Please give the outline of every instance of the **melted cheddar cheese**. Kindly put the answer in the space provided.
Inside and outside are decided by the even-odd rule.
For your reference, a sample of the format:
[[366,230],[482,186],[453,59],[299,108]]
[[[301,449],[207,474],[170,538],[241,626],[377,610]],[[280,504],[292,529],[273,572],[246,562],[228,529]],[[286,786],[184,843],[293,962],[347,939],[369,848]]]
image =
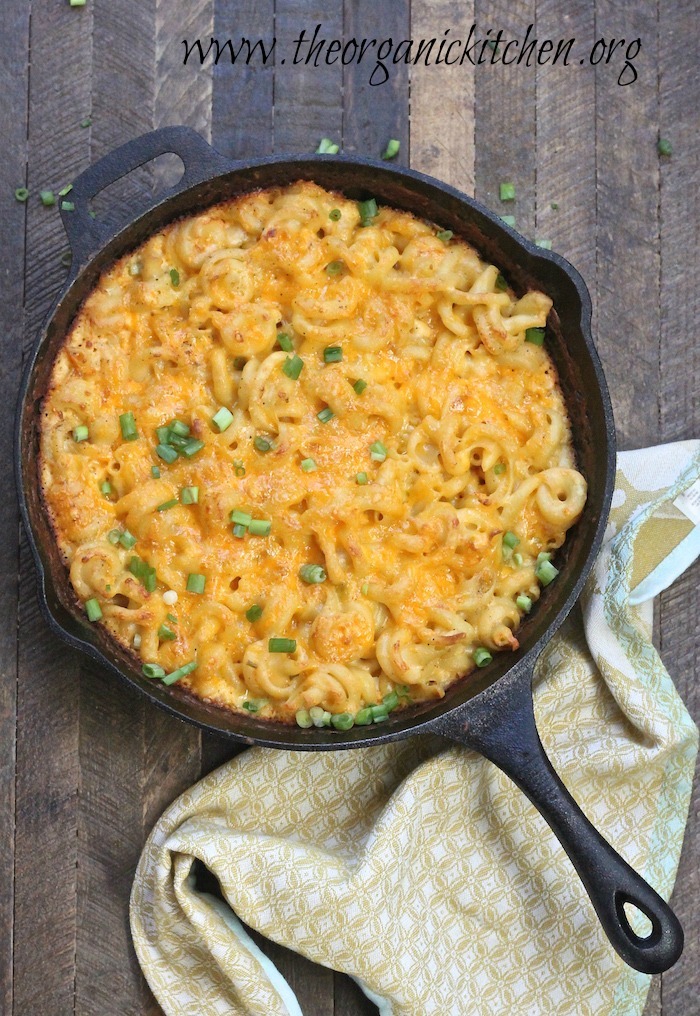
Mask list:
[[568,420],[552,362],[540,340],[552,302],[539,291],[517,297],[469,245],[404,212],[382,207],[376,213],[306,181],[285,188],[255,192],[174,223],[106,271],[79,311],[55,363],[43,409],[40,476],[44,499],[77,596],[121,643],[137,652],[151,675],[173,674],[180,683],[201,699],[284,721],[317,706],[315,717],[357,713],[398,689],[404,702],[442,696],[447,686],[494,650],[518,648],[516,629],[540,590],[541,555],[559,547],[584,506],[587,485],[574,464]]

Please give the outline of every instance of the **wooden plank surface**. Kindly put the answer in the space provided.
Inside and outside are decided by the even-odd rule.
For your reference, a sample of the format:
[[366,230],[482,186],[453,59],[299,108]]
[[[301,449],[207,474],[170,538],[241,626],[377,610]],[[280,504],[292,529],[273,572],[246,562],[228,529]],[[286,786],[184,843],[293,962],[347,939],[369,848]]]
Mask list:
[[[0,162],[0,245],[4,253],[0,275],[0,321],[6,322],[3,369],[0,373],[0,405],[14,406],[19,385],[22,354],[22,308],[24,299],[25,221],[27,206],[14,200],[14,190],[26,183],[27,159],[28,70],[25,55],[28,48],[29,12],[25,3],[12,0],[0,6],[0,38],[14,39],[12,48],[0,65],[0,93],[5,98],[0,110],[0,135],[4,138],[6,155]],[[4,577],[0,592],[0,617],[7,619],[0,629],[0,1012],[11,1014],[13,1003],[13,957],[15,802],[17,699],[17,637],[16,624],[18,601],[18,508],[14,497],[4,497],[0,502],[0,530],[6,535],[0,547],[0,570]],[[0,453],[7,469],[13,458],[12,416],[6,412],[0,422]]]
[[[57,189],[97,156],[142,131],[166,123],[189,122],[229,156],[244,158],[276,151],[314,151],[322,135],[334,138],[346,152],[378,156],[390,136],[402,141],[398,160],[452,182],[502,214],[513,214],[525,236],[548,239],[581,270],[594,296],[596,335],[614,396],[617,426],[623,448],[700,435],[698,312],[700,153],[698,124],[700,44],[695,0],[659,5],[517,0],[507,5],[468,0],[457,7],[442,0],[335,0],[145,0],[89,0],[83,9],[53,0],[5,0],[0,9],[0,37],[13,39],[0,70],[4,103],[0,115],[6,154],[0,169],[4,263],[0,302],[4,331],[2,448],[8,444],[22,346],[27,349],[65,272],[59,261],[66,245],[57,214],[30,200],[26,209],[3,199],[22,181],[26,160],[30,190]],[[143,841],[160,812],[186,785],[233,754],[230,744],[181,724],[109,681],[49,635],[36,603],[34,572],[26,544],[5,539],[1,553],[5,572],[0,608],[13,621],[0,632],[0,1011],[17,1016],[46,1012],[84,1016],[155,1016],[159,1011],[138,970],[128,935],[126,909],[133,871]],[[309,40],[320,23],[319,38],[422,38],[465,37],[472,24],[522,38],[531,23],[538,38],[575,37],[586,52],[596,37],[642,39],[638,82],[623,88],[617,82],[622,60],[597,67],[389,67],[390,81],[371,86],[372,63],[291,66],[295,40],[303,27]],[[644,1016],[692,1016],[700,991],[700,799],[697,784],[673,903],[686,928],[686,952],[677,967],[654,982]],[[700,712],[697,684],[700,569],[696,566],[662,597],[658,613],[663,657],[696,718]],[[377,1012],[352,981],[263,943],[298,995],[305,1016],[355,1016]],[[182,66],[182,38],[278,38],[274,58],[264,66]],[[169,177],[171,165],[142,171],[104,197],[103,209],[129,208]],[[16,505],[2,503],[4,532],[16,533]],[[516,202],[500,203],[497,185],[504,180],[516,184]],[[660,131],[675,147],[671,159],[659,158],[655,145]],[[19,629],[14,629],[19,554]]]

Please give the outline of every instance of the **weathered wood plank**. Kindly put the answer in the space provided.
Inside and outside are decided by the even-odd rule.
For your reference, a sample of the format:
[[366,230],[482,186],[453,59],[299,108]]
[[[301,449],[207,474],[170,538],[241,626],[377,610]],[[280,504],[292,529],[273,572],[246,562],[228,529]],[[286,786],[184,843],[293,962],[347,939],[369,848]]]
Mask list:
[[[342,136],[342,95],[343,75],[340,61],[328,65],[325,61],[328,45],[321,51],[315,50],[307,63],[316,26],[320,26],[315,44],[343,37],[342,4],[330,5],[317,0],[277,0],[275,11],[275,31],[278,49],[274,80],[274,147],[276,152],[314,151],[322,137],[328,137],[339,143]],[[303,29],[306,35],[297,55],[299,60],[295,67],[296,43]]]
[[[28,49],[29,13],[25,3],[13,0],[0,7],[0,38],[13,39],[13,46],[0,66],[0,92],[5,98],[0,111],[0,134],[5,140],[5,156],[0,162],[0,246],[4,252],[0,276],[0,320],[6,323],[3,331],[6,344],[0,376],[0,452],[5,463],[12,462],[13,414],[20,377],[23,321],[18,309],[22,307],[24,291],[25,234],[26,206],[13,200],[13,191],[26,181],[28,96],[28,65],[24,55]],[[13,956],[16,730],[17,706],[17,630],[19,542],[17,505],[13,497],[5,497],[0,506],[0,529],[6,536],[0,549],[0,568],[5,579],[0,590],[0,615],[8,621],[0,630],[0,1011],[11,1014],[13,1005]]]
[[[264,65],[259,57],[247,64],[238,59],[235,64],[224,58],[213,68],[212,136],[219,151],[237,160],[270,154],[273,147],[273,95],[275,58],[274,54]],[[223,46],[228,38],[237,43],[245,36],[253,45],[261,39],[268,53],[275,33],[275,0],[240,0],[234,5],[226,0],[216,0],[214,7],[214,37]]]
[[[656,8],[644,4],[624,8],[624,39],[642,38],[644,59],[635,61],[639,78],[632,85],[619,86],[614,66],[598,65],[596,76],[597,228],[597,341],[611,392],[620,447],[640,447],[658,440],[659,326],[658,184],[657,35]],[[608,39],[622,35],[619,5],[609,0],[597,0],[595,35]]]
[[[20,590],[17,755],[15,931],[15,1012],[72,1012],[75,980],[78,757],[79,687],[77,658],[59,645],[44,623],[37,606],[35,570],[25,543],[20,558]],[[42,187],[57,190],[88,162],[88,137],[79,125],[89,109],[92,54],[91,39],[92,9],[58,5],[48,0],[36,0],[31,11],[30,46],[31,73],[28,136],[28,186],[35,195]],[[65,273],[59,258],[66,245],[56,208],[48,210],[33,200],[27,207],[27,257],[25,343],[30,345]]]
[[[659,134],[673,143],[672,157],[660,157],[661,276],[660,411],[661,441],[700,436],[700,399],[698,393],[700,354],[697,332],[700,315],[700,299],[696,287],[690,283],[700,270],[700,220],[697,195],[700,184],[700,140],[698,128],[700,37],[691,27],[697,22],[697,5],[689,0],[659,7]],[[700,988],[700,792],[697,773],[677,880],[672,902],[685,930],[686,946],[680,962],[662,977],[662,1013],[667,1016],[696,1010]],[[661,652],[667,667],[696,722],[700,719],[700,695],[697,676],[700,668],[700,567],[697,563],[661,597]]]
[[[470,194],[474,194],[475,172],[474,69],[470,64],[433,65],[429,67],[422,63],[411,70],[411,111],[410,138],[412,167],[433,175]],[[457,8],[447,0],[438,0],[430,5],[414,0],[411,10],[411,36],[415,39],[442,39],[446,27],[451,29],[449,38],[465,40],[474,21],[474,2],[463,3]]]
[[[531,59],[529,68],[525,61],[504,66],[500,62],[484,64],[475,68],[476,134],[475,183],[476,197],[501,215],[513,215],[516,220],[516,228],[526,236],[533,237],[535,225],[536,191],[536,105],[535,72]],[[492,5],[482,0],[475,0],[475,16],[479,37],[495,39],[499,29],[503,29],[505,39],[524,39],[529,25],[535,22],[535,0],[517,0],[496,16]],[[514,183],[516,195],[515,201],[501,202],[499,196],[499,185],[504,182]],[[491,36],[485,35],[490,28]]]
[[391,4],[383,4],[366,0],[355,0],[345,4],[343,38],[347,44],[352,40],[377,39],[378,46],[359,62],[354,60],[343,68],[343,110],[342,121],[343,149],[348,154],[380,158],[390,138],[400,141],[400,151],[392,161],[398,164],[408,165],[410,157],[409,124],[409,69],[405,63],[392,64],[391,59],[380,61],[377,55],[384,40],[392,40],[396,48],[400,40],[408,40],[411,36],[410,1],[406,0]]
[[[569,259],[580,272],[593,292],[595,284],[596,248],[595,69],[586,64],[582,66],[574,55],[566,67],[561,61],[536,68],[536,150],[535,154],[537,197],[535,239],[550,239],[555,250]],[[539,39],[574,39],[581,54],[592,44],[595,32],[593,6],[582,4],[563,5],[557,0],[537,0],[536,31]]]

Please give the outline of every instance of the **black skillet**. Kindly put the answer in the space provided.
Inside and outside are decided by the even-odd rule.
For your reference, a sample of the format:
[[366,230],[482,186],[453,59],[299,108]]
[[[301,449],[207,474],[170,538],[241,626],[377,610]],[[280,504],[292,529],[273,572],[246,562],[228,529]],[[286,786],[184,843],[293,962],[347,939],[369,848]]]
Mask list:
[[[538,248],[504,225],[497,216],[455,189],[424,175],[366,159],[322,156],[265,158],[252,163],[234,162],[214,151],[196,132],[184,127],[168,127],[132,140],[94,164],[76,179],[70,197],[75,209],[61,211],[72,252],[72,268],[30,355],[21,390],[16,433],[16,462],[21,510],[40,576],[40,600],[51,629],[174,715],[240,742],[280,748],[323,750],[374,745],[419,733],[437,733],[477,751],[499,766],[533,802],[557,836],[581,878],[611,944],[629,965],[648,974],[664,971],[677,962],[683,947],[683,929],[667,904],[615,851],[585,817],[557,775],[543,750],[534,721],[531,684],[537,657],[576,602],[600,548],[611,499],[615,470],[615,435],[609,395],[590,331],[590,299],[582,278],[562,257]],[[588,500],[583,514],[558,555],[559,578],[547,588],[519,632],[520,651],[500,655],[476,677],[453,685],[442,700],[396,713],[381,725],[354,728],[345,733],[266,722],[207,706],[178,689],[144,679],[134,657],[111,641],[102,627],[89,625],[72,591],[39,499],[37,476],[39,409],[55,356],[82,301],[112,262],[173,220],[255,188],[286,184],[306,178],[355,198],[376,197],[381,203],[404,209],[456,232],[500,268],[517,293],[534,286],[553,298],[554,308],[548,322],[548,349],[555,361],[571,421],[578,462],[588,482]],[[165,153],[177,153],[186,168],[179,184],[149,202],[142,214],[114,228],[89,216],[89,203],[99,192],[134,169]],[[640,909],[652,923],[651,933],[643,939],[632,930],[623,907],[626,902]]]

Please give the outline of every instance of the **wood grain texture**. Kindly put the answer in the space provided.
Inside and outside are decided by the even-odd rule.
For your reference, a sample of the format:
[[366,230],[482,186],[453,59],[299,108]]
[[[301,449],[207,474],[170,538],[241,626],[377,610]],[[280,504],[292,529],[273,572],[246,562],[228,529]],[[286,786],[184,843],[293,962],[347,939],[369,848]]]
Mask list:
[[[700,343],[698,339],[700,297],[696,286],[687,284],[700,272],[700,139],[698,67],[700,63],[700,35],[687,29],[693,19],[697,24],[697,4],[689,0],[659,7],[659,133],[673,143],[673,156],[660,158],[661,276],[660,413],[661,441],[700,437]],[[686,947],[679,963],[662,977],[663,1015],[695,1012],[700,1004],[700,791],[697,773],[673,902],[685,930]],[[661,597],[660,611],[662,656],[680,693],[696,721],[700,718],[700,695],[698,676],[700,669],[700,567],[697,563]]]
[[[535,229],[536,187],[536,109],[535,68],[523,63],[507,65],[486,63],[475,68],[476,129],[475,134],[475,193],[477,198],[500,215],[513,215],[516,220],[516,229],[532,239]],[[535,0],[519,0],[496,8],[484,0],[475,0],[475,16],[479,38],[495,37],[499,29],[503,29],[505,39],[524,39],[529,25],[535,23]],[[503,182],[513,182],[516,193],[515,201],[501,202],[499,196],[499,185]]]
[[[3,369],[0,374],[0,455],[8,467],[13,457],[13,412],[19,383],[22,352],[22,309],[24,297],[25,228],[26,206],[14,200],[13,191],[26,181],[28,67],[24,56],[28,48],[29,14],[25,3],[12,0],[0,6],[0,38],[13,39],[13,46],[0,66],[0,93],[5,98],[0,110],[0,134],[5,142],[5,156],[0,162],[0,247],[4,252],[0,273],[0,321],[7,322],[4,336]],[[0,629],[0,1012],[11,1014],[13,989],[12,980],[13,954],[15,801],[17,689],[18,527],[18,510],[15,498],[6,496],[0,502],[0,530],[6,535],[0,547],[0,569],[4,577],[0,592],[0,616],[6,620]]]
[[411,38],[410,0],[399,0],[391,4],[382,4],[372,0],[348,0],[344,6],[343,39],[347,44],[352,40],[377,39],[377,47],[363,61],[348,63],[343,69],[343,118],[342,131],[344,152],[379,159],[391,138],[400,141],[399,153],[391,162],[408,166],[410,159],[409,118],[409,68],[403,63],[392,64],[389,57],[384,61],[377,60],[384,40],[391,40],[396,48],[400,41]]
[[[17,751],[14,1013],[72,1012],[75,986],[77,832],[79,772],[78,762],[79,660],[57,643],[40,614],[36,597],[36,575],[25,543],[20,557],[20,586]],[[44,187],[56,191],[89,162],[89,138],[79,125],[90,106],[92,55],[91,35],[92,9],[56,5],[52,0],[36,0],[31,10],[28,151],[28,187],[35,194]],[[65,272],[59,258],[67,246],[56,208],[47,209],[32,200],[27,209],[25,349],[32,343]]]
[[595,35],[606,38],[642,39],[644,59],[637,61],[639,79],[631,85],[619,86],[617,68],[600,64],[596,69],[597,233],[597,342],[610,388],[620,448],[632,448],[654,443],[658,438],[659,347],[659,234],[658,201],[659,170],[656,146],[658,130],[657,89],[657,34],[656,7],[648,4],[621,6],[611,0],[596,0]]
[[[411,166],[434,176],[473,196],[475,186],[475,115],[474,68],[469,64],[426,66],[422,63],[411,70]],[[443,39],[445,29],[450,29],[449,39],[467,39],[474,20],[474,2],[463,3],[457,8],[448,0],[439,0],[429,5],[414,1],[411,11],[411,34],[414,39]]]

